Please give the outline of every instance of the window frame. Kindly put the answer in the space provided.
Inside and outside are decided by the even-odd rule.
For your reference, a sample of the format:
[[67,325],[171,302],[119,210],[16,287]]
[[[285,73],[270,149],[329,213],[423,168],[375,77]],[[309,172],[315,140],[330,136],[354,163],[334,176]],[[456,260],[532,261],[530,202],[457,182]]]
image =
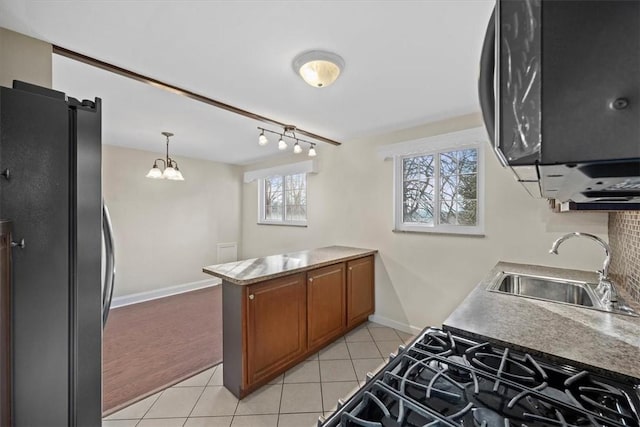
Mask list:
[[[277,225],[301,227],[307,227],[308,221],[308,199],[307,195],[308,185],[308,173],[304,172],[297,173],[292,173],[284,174],[278,173],[258,179],[258,219],[257,224],[262,225]],[[286,176],[304,175],[305,183],[305,202],[306,219],[303,221],[294,221],[285,219],[286,215]],[[282,220],[269,220],[265,218],[265,180],[276,176],[281,177],[283,181],[283,199]]]
[[[484,153],[484,143],[469,143],[440,148],[432,150],[422,150],[405,154],[393,155],[394,175],[393,195],[394,211],[394,231],[408,232],[484,236],[484,170],[485,166]],[[440,154],[465,150],[468,149],[477,149],[476,181],[477,225],[472,226],[445,224],[440,224]],[[403,159],[420,156],[434,156],[434,219],[433,224],[403,223],[403,205],[404,201],[403,176]]]

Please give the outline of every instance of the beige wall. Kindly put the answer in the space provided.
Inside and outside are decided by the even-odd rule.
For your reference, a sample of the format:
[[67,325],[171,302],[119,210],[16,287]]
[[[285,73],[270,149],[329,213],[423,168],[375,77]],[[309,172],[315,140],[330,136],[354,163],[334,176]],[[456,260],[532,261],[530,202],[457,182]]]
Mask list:
[[50,88],[52,85],[52,48],[50,44],[0,27],[0,86],[11,87],[14,79],[20,80]]
[[[257,225],[257,182],[244,184],[242,218],[242,256],[246,258],[335,244],[374,248],[380,250],[376,268],[376,315],[404,325],[414,326],[439,325],[496,262],[500,260],[587,269],[594,269],[600,266],[603,257],[598,247],[587,242],[569,241],[561,248],[559,257],[547,254],[552,241],[563,233],[578,230],[607,237],[607,215],[600,213],[580,213],[554,214],[547,207],[546,201],[531,199],[509,172],[501,167],[490,150],[486,150],[486,172],[485,237],[473,237],[393,232],[393,186],[392,161],[382,161],[375,151],[382,145],[474,127],[481,125],[480,115],[473,114],[426,125],[381,137],[346,142],[339,149],[323,145],[319,150],[320,173],[308,177],[308,228]],[[244,168],[248,170],[275,165],[270,162]],[[292,156],[288,161],[299,160]]]
[[217,263],[217,243],[240,242],[241,175],[239,167],[208,161],[176,157],[185,178],[183,182],[146,179],[145,175],[151,166],[154,158],[161,157],[162,154],[119,147],[103,145],[103,194],[112,218],[116,243],[117,276],[114,293],[115,297],[213,278],[201,272],[202,266]]

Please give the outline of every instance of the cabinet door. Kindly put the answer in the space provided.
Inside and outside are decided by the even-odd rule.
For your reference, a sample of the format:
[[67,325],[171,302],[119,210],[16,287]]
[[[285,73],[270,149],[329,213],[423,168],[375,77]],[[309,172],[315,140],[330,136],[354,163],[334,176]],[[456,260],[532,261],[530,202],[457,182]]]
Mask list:
[[348,262],[347,267],[347,326],[350,327],[367,319],[370,314],[373,314],[375,306],[374,293],[374,256],[370,256],[363,258]]
[[345,264],[341,263],[313,270],[307,272],[307,298],[308,344],[309,348],[319,346],[326,342],[343,333],[346,327],[345,274]]
[[263,379],[306,352],[306,292],[304,274],[298,274],[248,286],[247,294],[247,386]]

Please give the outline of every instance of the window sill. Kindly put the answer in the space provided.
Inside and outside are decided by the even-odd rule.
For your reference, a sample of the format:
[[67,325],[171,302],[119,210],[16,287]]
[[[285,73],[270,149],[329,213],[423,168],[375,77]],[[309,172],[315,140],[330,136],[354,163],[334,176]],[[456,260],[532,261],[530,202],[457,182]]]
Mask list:
[[411,230],[395,229],[391,229],[393,233],[401,233],[422,234],[429,235],[427,234],[444,235],[450,236],[463,237],[482,238],[486,237],[483,231],[479,232],[453,232],[449,231],[427,230]]
[[299,227],[304,228],[308,227],[306,223],[294,222],[266,222],[260,221],[256,223],[259,225],[280,226]]

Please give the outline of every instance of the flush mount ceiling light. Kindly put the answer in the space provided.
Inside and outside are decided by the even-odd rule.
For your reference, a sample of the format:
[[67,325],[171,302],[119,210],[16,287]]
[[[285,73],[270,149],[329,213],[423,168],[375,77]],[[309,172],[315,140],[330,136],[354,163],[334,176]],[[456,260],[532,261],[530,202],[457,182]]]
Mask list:
[[312,50],[301,53],[293,59],[293,68],[296,73],[300,75],[305,82],[312,86],[320,88],[331,85],[339,76],[345,65],[344,60],[338,55],[331,52],[319,50]]
[[273,131],[260,127],[256,128],[261,131],[258,138],[258,144],[262,146],[266,145],[269,141],[265,133],[265,132],[274,134],[279,136],[278,145],[278,149],[282,151],[286,150],[289,146],[285,140],[288,139],[294,142],[293,151],[295,154],[299,154],[303,152],[303,149],[300,143],[304,143],[309,144],[308,156],[313,157],[317,155],[315,148],[315,143],[298,138],[295,133],[295,126],[285,126],[282,133]]
[[[180,181],[184,181],[184,178],[178,167],[177,162],[169,157],[169,138],[175,134],[168,132],[161,132],[166,138],[166,159],[161,158],[155,159],[153,165],[146,176],[147,178],[158,179],[166,179]],[[163,163],[162,170],[158,165],[158,161]]]

